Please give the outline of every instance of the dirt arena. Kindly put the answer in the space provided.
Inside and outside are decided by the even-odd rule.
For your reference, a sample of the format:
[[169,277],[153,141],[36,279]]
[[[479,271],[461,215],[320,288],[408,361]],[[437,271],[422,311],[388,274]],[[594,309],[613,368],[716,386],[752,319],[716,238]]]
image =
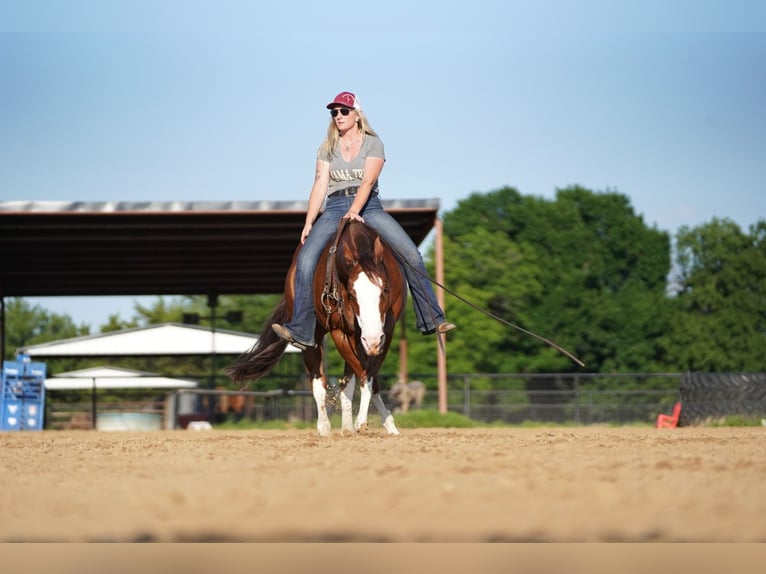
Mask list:
[[400,437],[388,437],[380,427],[358,436],[318,437],[314,431],[185,431],[129,432],[53,431],[0,434],[0,541],[87,542],[95,541],[342,542],[581,542],[585,541],[632,542],[766,542],[766,428],[688,428],[670,429],[585,427],[545,429],[404,429]]

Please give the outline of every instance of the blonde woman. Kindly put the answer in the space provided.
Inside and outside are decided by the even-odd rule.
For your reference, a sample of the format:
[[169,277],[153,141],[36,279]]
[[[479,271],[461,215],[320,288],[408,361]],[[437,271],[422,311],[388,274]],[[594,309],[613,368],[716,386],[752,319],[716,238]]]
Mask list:
[[[300,349],[315,348],[314,332],[315,322],[313,299],[313,275],[322,251],[335,234],[340,220],[344,218],[363,222],[376,231],[394,251],[402,266],[408,282],[416,315],[416,328],[424,334],[445,333],[454,329],[455,325],[447,322],[429,281],[424,277],[425,267],[417,247],[396,220],[381,207],[377,182],[385,161],[384,144],[369,124],[354,93],[341,91],[327,106],[331,116],[326,139],[318,150],[314,183],[311,190],[305,222],[300,239],[302,246],[298,256],[294,286],[294,301],[292,317],[288,324],[272,326],[276,334]],[[323,203],[326,209],[320,215]]]

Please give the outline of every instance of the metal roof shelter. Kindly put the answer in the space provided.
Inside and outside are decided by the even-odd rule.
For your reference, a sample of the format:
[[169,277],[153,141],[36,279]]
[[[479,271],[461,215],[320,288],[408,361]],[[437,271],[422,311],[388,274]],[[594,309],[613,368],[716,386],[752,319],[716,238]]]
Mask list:
[[[157,374],[106,366],[102,366],[67,372],[45,380],[45,388],[50,391],[73,390],[91,390],[91,411],[90,428],[101,430],[153,430],[162,428],[160,414],[143,412],[106,412],[98,413],[97,390],[111,390],[176,391],[180,389],[192,389],[199,386],[197,381],[164,377]],[[174,428],[176,422],[168,410],[165,414],[165,428]],[[174,397],[173,401],[179,400]]]
[[166,389],[195,388],[199,386],[198,382],[186,379],[175,379],[144,372],[107,366],[102,366],[61,373],[54,377],[46,378],[45,385],[47,390],[76,390],[109,389]]
[[[282,292],[286,275],[303,226],[308,203],[292,201],[126,202],[0,201],[0,357],[4,354],[5,330],[5,297],[59,296],[173,295],[208,295],[209,302],[223,294],[269,294]],[[440,227],[437,217],[439,199],[420,200],[383,200],[382,205],[400,224],[418,246],[433,228],[437,226],[437,269],[440,261]],[[442,360],[439,364],[440,410],[446,411],[446,371]]]
[[[308,202],[100,202],[0,201],[0,298],[12,296],[138,295],[255,294],[280,293],[304,222]],[[439,205],[439,199],[425,200],[390,200],[382,202],[385,209],[394,217],[418,245],[423,241],[434,226]]]
[[[219,355],[238,355],[248,350],[258,341],[258,337],[249,333],[170,323],[165,323],[89,336],[70,338],[25,347],[18,352],[37,358],[67,357],[168,356],[190,355],[189,356],[214,354]],[[298,349],[289,345],[284,351],[290,353],[300,353]]]

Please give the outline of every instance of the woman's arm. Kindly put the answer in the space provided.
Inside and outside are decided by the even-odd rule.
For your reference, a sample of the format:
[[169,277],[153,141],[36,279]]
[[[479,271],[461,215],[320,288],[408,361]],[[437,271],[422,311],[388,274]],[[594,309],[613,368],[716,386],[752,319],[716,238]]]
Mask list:
[[304,227],[302,231],[300,240],[302,245],[310,232],[314,222],[318,216],[323,203],[329,183],[329,163],[321,160],[317,160],[316,164],[314,184],[313,183],[309,198],[309,204],[306,216]]
[[369,198],[374,184],[377,180],[383,168],[385,160],[383,158],[369,157],[365,159],[364,177],[353,202],[349,210],[344,217],[353,220],[364,222],[364,220],[359,214]]

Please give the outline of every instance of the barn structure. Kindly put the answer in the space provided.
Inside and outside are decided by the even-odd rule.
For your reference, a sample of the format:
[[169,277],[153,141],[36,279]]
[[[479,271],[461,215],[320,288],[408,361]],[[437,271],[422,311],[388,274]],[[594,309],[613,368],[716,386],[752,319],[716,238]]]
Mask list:
[[[5,349],[5,297],[157,295],[206,295],[214,314],[218,295],[230,294],[280,294],[304,222],[307,205],[305,201],[114,202],[0,201],[0,353]],[[400,224],[418,246],[437,226],[437,268],[440,264],[438,199],[382,200],[383,206]],[[439,376],[446,382],[446,371]]]

